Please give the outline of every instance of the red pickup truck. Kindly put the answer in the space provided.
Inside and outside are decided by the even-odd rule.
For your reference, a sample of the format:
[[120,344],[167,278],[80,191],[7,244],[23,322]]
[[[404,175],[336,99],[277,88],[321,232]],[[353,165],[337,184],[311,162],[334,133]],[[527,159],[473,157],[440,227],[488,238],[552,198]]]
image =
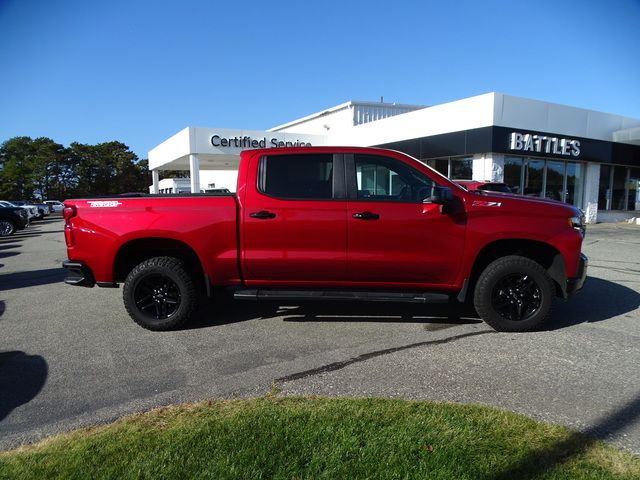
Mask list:
[[298,148],[249,150],[241,153],[236,194],[163,195],[67,200],[64,207],[65,233],[69,261],[64,262],[68,285],[114,287],[123,282],[124,305],[135,322],[153,331],[177,328],[190,318],[201,293],[211,294],[216,287],[230,287],[237,299],[406,301],[413,302],[472,301],[481,318],[498,331],[527,331],[540,328],[548,318],[555,295],[566,298],[583,286],[588,259],[580,252],[585,231],[582,212],[571,205],[543,199],[487,192],[468,192],[419,161],[399,152],[373,148],[339,147],[306,147]]

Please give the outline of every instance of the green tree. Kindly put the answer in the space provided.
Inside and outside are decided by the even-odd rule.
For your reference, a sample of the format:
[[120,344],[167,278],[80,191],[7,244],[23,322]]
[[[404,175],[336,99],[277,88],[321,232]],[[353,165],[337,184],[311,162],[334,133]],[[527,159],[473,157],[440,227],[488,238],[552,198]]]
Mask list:
[[43,137],[33,139],[25,136],[12,138],[0,145],[0,198],[32,199],[60,199],[83,196],[115,195],[127,192],[147,192],[151,179],[147,160],[140,160],[123,142],[113,141],[92,145],[73,142],[68,149],[49,138]]
[[32,171],[32,158],[34,150],[33,140],[27,136],[15,137],[4,142],[0,147],[0,198],[7,199],[30,199],[33,195],[35,188],[33,184]]
[[123,142],[113,141],[94,145],[82,144],[75,142],[70,145],[70,161],[77,180],[77,184],[73,192],[76,196],[111,195],[129,192],[146,192],[151,181],[148,170],[148,162],[141,162],[135,154]]
[[31,170],[31,183],[33,184],[35,197],[40,199],[57,198],[63,196],[66,189],[65,181],[66,181],[65,173],[67,154],[67,150],[61,145],[46,137],[41,137],[33,140],[30,162]]

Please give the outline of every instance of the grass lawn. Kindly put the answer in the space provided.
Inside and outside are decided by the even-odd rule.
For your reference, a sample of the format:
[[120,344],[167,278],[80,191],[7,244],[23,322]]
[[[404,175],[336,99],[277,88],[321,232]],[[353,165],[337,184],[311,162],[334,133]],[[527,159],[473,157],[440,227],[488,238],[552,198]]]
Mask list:
[[304,399],[267,396],[259,399],[219,401],[168,407],[125,417],[112,424],[74,432],[47,439],[35,445],[0,453],[0,478],[39,479],[120,479],[137,478],[160,479],[312,479],[382,479],[386,478],[519,480],[524,479],[640,479],[640,458],[577,434],[562,427],[540,423],[518,415],[486,407],[376,399]]

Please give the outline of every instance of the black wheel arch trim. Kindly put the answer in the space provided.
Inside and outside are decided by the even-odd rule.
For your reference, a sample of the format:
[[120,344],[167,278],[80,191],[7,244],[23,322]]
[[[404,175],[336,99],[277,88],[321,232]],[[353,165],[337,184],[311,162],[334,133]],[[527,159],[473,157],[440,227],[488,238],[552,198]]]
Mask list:
[[567,299],[567,279],[565,265],[562,255],[558,254],[554,256],[551,266],[547,270],[548,275],[550,276],[559,287],[563,297]]

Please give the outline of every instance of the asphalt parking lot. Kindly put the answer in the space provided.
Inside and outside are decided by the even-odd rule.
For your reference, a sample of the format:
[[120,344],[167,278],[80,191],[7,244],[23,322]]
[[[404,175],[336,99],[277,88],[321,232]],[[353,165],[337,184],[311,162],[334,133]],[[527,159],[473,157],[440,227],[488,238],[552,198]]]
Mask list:
[[61,218],[40,222],[13,236],[0,239],[0,450],[62,431],[112,420],[124,414],[170,403],[211,398],[259,395],[278,390],[279,395],[373,396],[488,404],[575,428],[640,454],[640,226],[622,224],[590,226],[583,249],[590,259],[589,278],[582,292],[568,302],[557,301],[550,330],[524,334],[496,333],[468,312],[451,312],[444,306],[357,304],[321,304],[287,305],[240,303],[212,304],[200,311],[194,323],[177,332],[155,333],[141,329],[130,320],[122,305],[120,289],[88,289],[66,286],[61,263],[66,257]]

